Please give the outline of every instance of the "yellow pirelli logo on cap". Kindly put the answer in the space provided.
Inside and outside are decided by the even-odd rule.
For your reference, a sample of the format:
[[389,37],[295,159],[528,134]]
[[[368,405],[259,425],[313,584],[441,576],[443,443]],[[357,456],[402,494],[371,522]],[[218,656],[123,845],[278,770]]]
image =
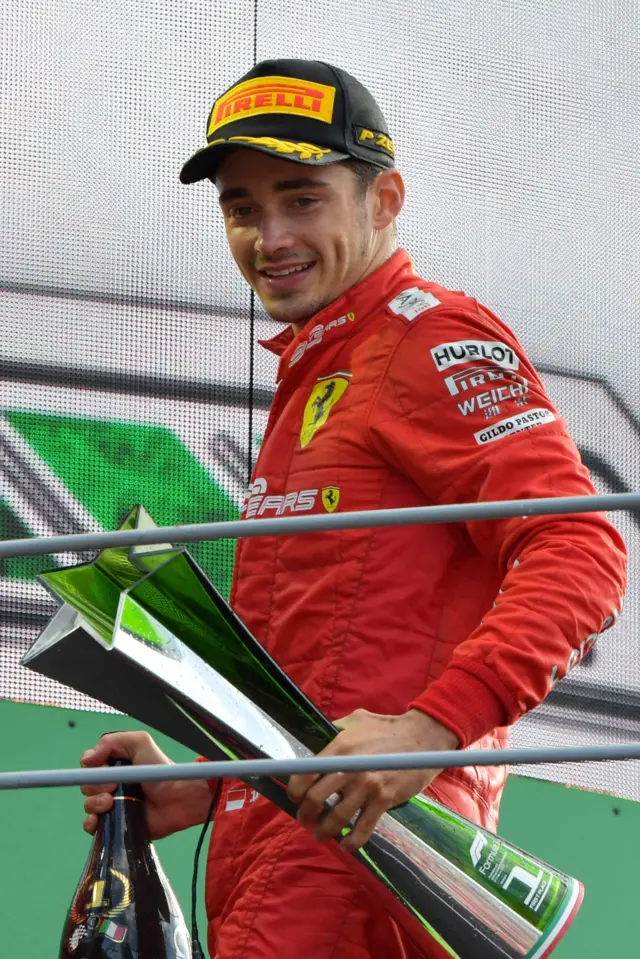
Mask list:
[[273,76],[244,81],[233,88],[216,101],[210,116],[207,134],[208,138],[223,126],[231,122],[263,114],[286,114],[308,117],[328,123],[332,122],[335,94],[335,87],[286,77]]

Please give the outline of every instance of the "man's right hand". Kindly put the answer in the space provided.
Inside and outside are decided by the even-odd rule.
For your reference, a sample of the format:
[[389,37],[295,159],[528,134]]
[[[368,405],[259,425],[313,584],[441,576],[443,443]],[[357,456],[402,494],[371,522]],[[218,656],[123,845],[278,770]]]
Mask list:
[[[143,783],[142,787],[145,797],[146,815],[150,838],[156,840],[205,821],[212,796],[206,780],[184,780]],[[86,768],[106,765],[109,758],[129,759],[133,765],[173,764],[171,760],[163,753],[148,733],[141,731],[124,731],[104,734],[94,748],[86,751],[81,758],[81,766]],[[87,815],[83,823],[84,830],[92,835],[96,831],[98,814],[107,812],[113,805],[112,793],[117,785],[113,784],[82,786],[81,791],[86,797],[84,805]]]

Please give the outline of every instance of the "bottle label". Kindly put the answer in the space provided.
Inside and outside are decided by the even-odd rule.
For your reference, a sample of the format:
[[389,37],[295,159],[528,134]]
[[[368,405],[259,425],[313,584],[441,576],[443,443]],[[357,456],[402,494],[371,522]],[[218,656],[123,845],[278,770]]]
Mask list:
[[126,936],[127,929],[110,919],[105,919],[99,929],[99,933],[111,940],[118,943],[122,943]]
[[176,959],[191,959],[192,954],[191,950],[190,939],[187,929],[184,923],[180,923],[175,926],[173,941]]
[[105,888],[106,884],[104,880],[96,880],[91,887],[87,909],[107,910],[107,918],[113,918],[125,910],[133,900],[133,892],[131,880],[121,871],[111,868],[109,871],[112,878],[109,891],[110,898],[105,896]]
[[80,943],[85,937],[87,933],[87,926],[83,923],[74,928],[72,933],[68,941],[68,947],[70,952],[74,952]]

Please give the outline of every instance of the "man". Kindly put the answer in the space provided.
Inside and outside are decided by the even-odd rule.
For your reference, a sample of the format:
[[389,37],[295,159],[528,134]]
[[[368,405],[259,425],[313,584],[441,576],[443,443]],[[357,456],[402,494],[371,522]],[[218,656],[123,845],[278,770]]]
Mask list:
[[[405,197],[385,119],[368,91],[345,72],[318,62],[285,60],[260,63],[215,103],[209,120],[208,145],[184,165],[183,182],[210,178],[217,186],[230,249],[243,275],[283,331],[265,346],[280,356],[277,388],[261,452],[243,510],[248,518],[459,502],[593,493],[586,469],[514,333],[475,299],[418,278],[405,251],[395,249],[395,221]],[[342,730],[325,755],[506,745],[508,725],[539,703],[618,615],[625,585],[625,550],[619,536],[600,513],[428,526],[393,527],[247,539],[239,542],[231,601],[236,611],[285,670]],[[489,828],[496,828],[505,768],[293,776],[289,788],[305,830],[236,782],[225,784],[215,819],[206,892],[210,952],[221,959],[250,956],[254,959],[392,959],[412,954],[412,946],[323,843],[361,811],[342,848],[350,852],[365,842],[383,812],[425,788],[440,801]],[[210,796],[206,784],[166,783],[146,787],[150,830],[157,837],[204,820]],[[109,755],[128,755],[137,763],[169,761],[147,736],[132,733],[105,735],[83,764],[101,765]],[[105,788],[85,788],[88,831],[112,801]],[[325,798],[338,791],[342,799],[320,820]]]

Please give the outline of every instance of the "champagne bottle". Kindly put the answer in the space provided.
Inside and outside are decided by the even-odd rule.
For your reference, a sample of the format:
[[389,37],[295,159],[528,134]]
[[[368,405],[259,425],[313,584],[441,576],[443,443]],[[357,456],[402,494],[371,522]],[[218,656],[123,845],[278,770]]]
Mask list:
[[[110,811],[98,817],[98,825],[87,862],[67,916],[61,942],[60,959],[192,959],[190,938],[179,905],[148,836],[142,790],[139,784],[119,784],[114,794],[114,805]],[[112,766],[130,765],[126,760],[109,760]]]

